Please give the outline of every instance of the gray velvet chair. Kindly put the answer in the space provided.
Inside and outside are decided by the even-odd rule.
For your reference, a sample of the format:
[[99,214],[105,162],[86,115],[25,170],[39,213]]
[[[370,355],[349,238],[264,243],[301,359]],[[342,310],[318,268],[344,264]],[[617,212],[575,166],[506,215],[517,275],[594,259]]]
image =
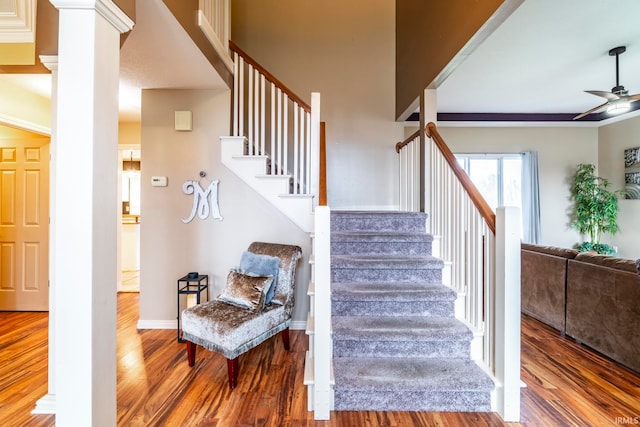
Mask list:
[[262,310],[252,311],[216,300],[197,305],[182,311],[182,337],[186,342],[188,362],[191,367],[195,364],[196,345],[200,345],[208,350],[222,353],[227,360],[229,388],[234,389],[237,383],[239,365],[238,360],[239,356],[273,336],[281,332],[285,349],[289,351],[289,328],[294,301],[296,264],[303,254],[299,246],[260,242],[253,242],[247,250],[255,254],[279,257],[278,278],[272,302],[265,305]]

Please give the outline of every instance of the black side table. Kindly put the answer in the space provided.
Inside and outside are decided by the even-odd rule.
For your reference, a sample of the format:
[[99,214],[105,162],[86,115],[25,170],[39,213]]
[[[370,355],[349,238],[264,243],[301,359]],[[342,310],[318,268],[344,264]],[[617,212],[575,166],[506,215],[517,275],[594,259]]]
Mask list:
[[180,326],[181,318],[180,301],[181,295],[195,294],[197,304],[201,304],[201,293],[206,290],[207,296],[207,300],[209,302],[208,275],[199,275],[195,277],[191,277],[187,274],[177,280],[177,338],[178,342],[185,342],[182,338],[182,331]]

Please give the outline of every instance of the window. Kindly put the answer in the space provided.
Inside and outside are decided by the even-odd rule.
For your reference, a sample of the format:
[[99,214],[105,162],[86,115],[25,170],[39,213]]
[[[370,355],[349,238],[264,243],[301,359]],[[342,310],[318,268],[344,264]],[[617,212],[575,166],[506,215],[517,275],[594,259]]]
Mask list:
[[517,206],[521,212],[521,237],[522,234],[522,158],[519,154],[455,154],[458,161],[487,202],[494,211],[500,206]]

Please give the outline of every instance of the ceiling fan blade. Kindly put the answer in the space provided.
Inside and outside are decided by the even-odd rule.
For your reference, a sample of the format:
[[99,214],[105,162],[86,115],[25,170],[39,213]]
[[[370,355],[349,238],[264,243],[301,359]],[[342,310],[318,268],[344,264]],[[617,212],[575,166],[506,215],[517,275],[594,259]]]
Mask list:
[[611,101],[619,99],[619,96],[611,92],[602,91],[594,90],[586,90],[585,92],[598,96],[603,97],[610,101]]
[[634,102],[640,100],[640,93],[636,94],[630,95],[628,97],[630,101],[630,102]]
[[606,102],[602,104],[589,110],[578,115],[573,118],[573,120],[576,120],[581,118],[585,116],[595,112],[601,109],[609,104],[609,102]]

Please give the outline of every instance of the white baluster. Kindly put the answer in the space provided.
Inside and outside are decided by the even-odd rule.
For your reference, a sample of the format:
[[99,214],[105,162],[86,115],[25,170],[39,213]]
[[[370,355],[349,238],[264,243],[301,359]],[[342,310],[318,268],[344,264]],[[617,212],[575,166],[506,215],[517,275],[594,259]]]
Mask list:
[[282,92],[279,87],[277,90],[277,138],[277,150],[276,161],[277,165],[276,174],[279,175],[281,174],[282,162],[282,104]]
[[234,52],[234,67],[233,98],[233,136],[239,136],[238,124],[239,108],[239,58],[237,52]]
[[299,137],[298,130],[299,132],[298,112],[299,108],[298,104],[294,102],[293,104],[294,124],[294,152],[293,181],[293,195],[298,193],[298,166],[299,144]]
[[249,155],[255,155],[254,147],[253,126],[253,106],[254,102],[253,97],[254,93],[253,86],[253,77],[254,69],[252,65],[248,65],[247,72],[248,87],[247,92],[248,97],[247,102],[247,128],[248,152]]
[[287,95],[283,93],[283,154],[283,164],[281,169],[283,175],[288,175],[288,136],[289,132],[288,125],[288,109],[289,99]]
[[276,155],[275,146],[276,139],[275,136],[276,127],[275,123],[276,117],[275,101],[276,97],[275,84],[271,82],[271,109],[270,113],[271,123],[271,138],[270,156],[271,160],[270,164],[271,168],[271,174],[275,176],[275,153]]
[[244,59],[240,56],[239,83],[239,96],[238,113],[239,121],[238,128],[239,132],[237,136],[245,136],[244,125],[244,100],[243,102],[244,94]]
[[266,155],[265,146],[265,130],[266,126],[265,121],[265,76],[261,73],[260,80],[260,97],[261,101],[260,108],[261,113],[260,116],[260,150],[263,155]]
[[307,140],[306,149],[306,189],[305,194],[312,194],[311,183],[311,114],[309,111],[306,115],[306,120],[307,124],[306,129],[306,142]]
[[255,69],[254,78],[254,116],[254,130],[253,137],[255,150],[256,154],[261,155],[265,154],[260,149],[260,143],[259,138],[260,132],[259,121],[260,109],[259,111],[260,103],[260,89],[259,85],[260,73]]

